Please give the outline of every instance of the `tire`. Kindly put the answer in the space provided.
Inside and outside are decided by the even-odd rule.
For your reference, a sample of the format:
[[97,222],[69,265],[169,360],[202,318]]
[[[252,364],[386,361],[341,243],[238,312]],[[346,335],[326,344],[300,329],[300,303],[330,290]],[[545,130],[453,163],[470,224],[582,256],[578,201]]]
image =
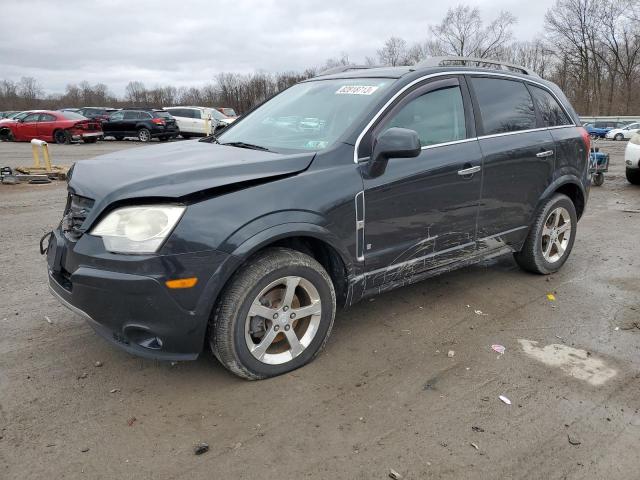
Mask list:
[[[325,345],[333,325],[336,307],[336,297],[332,281],[322,266],[314,259],[298,251],[282,248],[270,248],[258,254],[235,274],[223,291],[212,315],[208,336],[212,352],[221,363],[234,374],[246,379],[255,380],[273,377],[296,369],[308,363],[315,358]],[[296,318],[291,317],[302,307],[315,308],[315,314]],[[300,341],[296,345],[303,350],[294,353],[288,339],[292,334]],[[262,309],[267,314],[263,317],[249,314],[252,308]],[[288,291],[293,297],[290,307],[282,304]],[[299,282],[293,290],[287,285],[296,283],[297,278]],[[255,348],[263,344],[268,346],[262,348]]]
[[15,140],[14,136],[11,130],[7,129],[3,129],[5,130],[0,130],[0,141],[4,141],[11,142]]
[[595,173],[592,178],[592,184],[596,186],[602,186],[604,182],[605,178],[603,173]]
[[640,169],[632,169],[626,168],[626,177],[629,183],[633,184],[634,185],[640,185]]
[[[566,195],[556,194],[540,206],[535,216],[533,223],[521,251],[514,254],[514,258],[520,267],[529,272],[546,275],[557,272],[567,260],[571,252],[575,239],[577,227],[577,216],[574,204]],[[568,219],[570,226],[560,233],[557,229],[565,225]],[[559,219],[563,224],[555,221],[557,213],[561,215]],[[546,253],[549,242],[553,243]],[[569,232],[569,238],[566,238],[566,232]],[[557,237],[557,242],[552,241]]]
[[619,141],[620,141],[624,140],[624,135],[620,133],[619,133],[614,136],[614,140]]
[[83,142],[87,144],[92,144],[97,142],[97,137],[91,137],[89,138],[83,138]]
[[150,131],[146,128],[140,128],[138,131],[138,139],[142,142],[148,142],[152,139]]
[[65,130],[56,130],[53,135],[53,139],[56,144],[69,144],[71,140],[69,133]]

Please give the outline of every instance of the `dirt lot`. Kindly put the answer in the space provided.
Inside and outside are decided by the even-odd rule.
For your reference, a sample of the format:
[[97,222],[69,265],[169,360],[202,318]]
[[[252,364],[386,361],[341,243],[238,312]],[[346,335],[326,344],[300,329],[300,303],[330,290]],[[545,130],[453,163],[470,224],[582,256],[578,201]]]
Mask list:
[[[639,476],[640,412],[640,214],[623,211],[640,209],[640,189],[625,182],[621,143],[608,142],[602,148],[612,154],[612,169],[603,187],[594,187],[571,258],[560,273],[549,278],[522,273],[509,256],[386,294],[339,313],[333,334],[324,353],[312,364],[289,375],[263,382],[245,382],[230,375],[208,353],[195,362],[173,365],[143,360],[111,347],[47,292],[45,263],[36,249],[40,236],[58,223],[65,201],[65,184],[0,186],[0,430],[0,479],[53,478],[255,479],[266,478],[387,479],[390,467],[409,479],[438,478],[627,479]],[[135,142],[104,142],[93,145],[51,147],[55,163],[68,163],[120,148],[146,148]],[[30,145],[1,143],[0,166],[30,163]],[[192,446],[207,441],[210,452],[195,457]],[[504,356],[491,350],[492,343],[506,346]],[[500,394],[510,398],[511,406],[500,401]]]

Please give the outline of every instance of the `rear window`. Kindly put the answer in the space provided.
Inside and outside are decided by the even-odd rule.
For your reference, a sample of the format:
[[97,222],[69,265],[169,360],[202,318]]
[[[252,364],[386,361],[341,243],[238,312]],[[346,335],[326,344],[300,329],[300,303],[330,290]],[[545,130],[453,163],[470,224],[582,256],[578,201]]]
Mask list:
[[571,122],[562,108],[554,97],[547,91],[539,87],[532,85],[528,85],[533,95],[537,107],[540,112],[543,122],[543,126],[550,127],[556,126],[571,125]]
[[489,135],[536,128],[536,117],[532,99],[526,87],[522,82],[502,79],[476,77],[471,80],[478,102],[485,135]]
[[82,120],[86,119],[86,117],[80,114],[73,112],[61,112],[61,117],[62,115],[65,119],[72,120]]

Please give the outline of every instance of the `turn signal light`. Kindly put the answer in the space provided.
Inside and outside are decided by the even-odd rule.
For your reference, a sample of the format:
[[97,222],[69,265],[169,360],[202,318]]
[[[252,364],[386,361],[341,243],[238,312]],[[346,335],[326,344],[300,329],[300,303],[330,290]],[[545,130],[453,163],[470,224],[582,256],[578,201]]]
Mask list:
[[198,281],[197,277],[192,277],[188,278],[170,280],[167,280],[165,283],[166,286],[171,289],[182,289],[191,288],[196,285]]

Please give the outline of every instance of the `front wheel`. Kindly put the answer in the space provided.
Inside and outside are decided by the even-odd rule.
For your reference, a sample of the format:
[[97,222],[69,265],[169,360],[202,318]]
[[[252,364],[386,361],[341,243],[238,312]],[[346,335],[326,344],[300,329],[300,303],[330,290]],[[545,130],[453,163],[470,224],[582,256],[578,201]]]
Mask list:
[[271,248],[257,255],[235,275],[222,293],[212,316],[209,334],[209,341],[213,353],[224,366],[236,375],[251,380],[262,379],[279,375],[303,366],[315,358],[326,343],[333,325],[336,307],[336,297],[331,279],[322,266],[314,259],[298,251],[282,248]]
[[141,142],[149,142],[151,139],[151,135],[150,131],[146,128],[141,128],[138,132],[138,137]]
[[619,133],[615,135],[614,140],[619,141],[625,140],[624,139],[624,135],[620,133]]
[[640,169],[632,169],[626,168],[626,177],[629,183],[633,184],[634,185],[640,185]]
[[566,195],[556,194],[542,205],[539,209],[521,251],[514,254],[516,262],[525,270],[535,273],[547,275],[558,271],[567,260],[574,244],[577,227],[577,216],[574,204]]
[[14,136],[10,129],[4,129],[0,131],[0,141],[6,141],[10,142],[14,141]]
[[594,173],[592,180],[593,185],[598,186],[602,186],[604,182],[605,178],[603,173],[599,172],[598,173]]

